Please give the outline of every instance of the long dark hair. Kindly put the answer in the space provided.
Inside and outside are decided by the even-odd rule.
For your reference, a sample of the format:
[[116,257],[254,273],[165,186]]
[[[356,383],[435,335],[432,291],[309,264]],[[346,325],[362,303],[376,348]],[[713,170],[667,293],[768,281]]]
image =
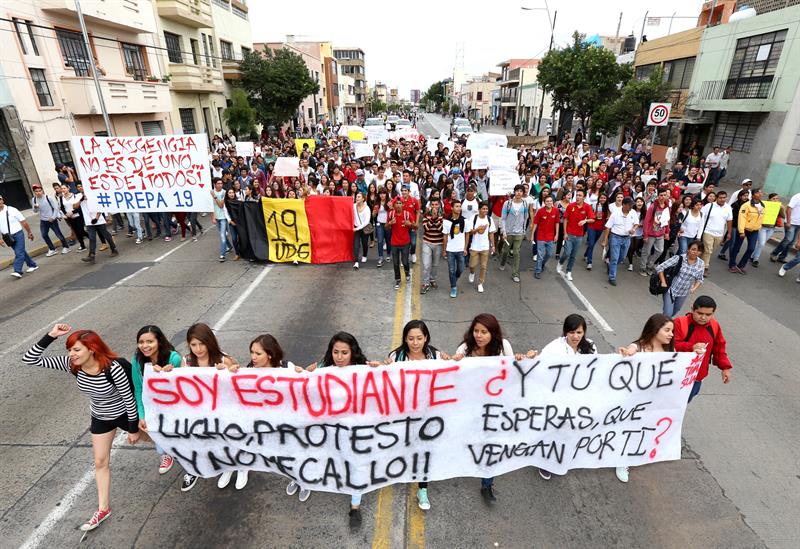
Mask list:
[[335,364],[332,355],[334,344],[340,342],[347,344],[351,351],[351,365],[366,364],[367,360],[356,339],[353,335],[347,332],[341,331],[333,335],[329,343],[322,361],[324,366],[330,366]]
[[208,352],[209,362],[212,365],[222,362],[224,355],[220,348],[215,335],[210,327],[204,323],[195,323],[187,330],[186,341],[189,346],[189,357],[192,365],[197,365],[197,356],[191,350],[190,343],[192,339],[196,339],[203,343],[206,347]]
[[571,314],[564,318],[562,329],[562,334],[565,338],[568,333],[575,331],[579,328],[583,329],[584,334],[577,347],[578,351],[578,354],[593,354],[595,349],[593,343],[586,338],[587,328],[587,324],[585,318],[578,314]]
[[473,332],[477,324],[483,325],[489,332],[491,336],[491,340],[486,347],[486,351],[484,356],[501,356],[503,353],[503,337],[502,330],[498,321],[494,315],[487,313],[481,313],[474,317],[468,329],[465,333],[463,339],[463,343],[466,344],[466,355],[470,356],[479,348],[475,340]]
[[[640,349],[644,348],[644,345],[650,345],[650,342],[654,339],[658,332],[665,324],[674,322],[672,318],[661,313],[657,313],[649,317],[644,326],[641,334],[635,343],[639,345]],[[669,344],[665,346],[665,351],[674,351],[674,336]]]
[[423,320],[411,320],[403,327],[402,338],[400,345],[392,351],[395,361],[403,361],[408,360],[409,350],[406,340],[409,332],[413,329],[419,329],[425,338],[425,343],[423,347],[423,353],[426,358],[436,358],[437,349],[430,344],[431,339],[429,329]]
[[171,352],[174,351],[174,347],[169,341],[159,327],[154,325],[146,325],[139,330],[136,337],[137,347],[135,354],[135,358],[143,373],[143,367],[145,363],[149,361],[149,357],[145,357],[143,353],[139,350],[138,345],[139,338],[146,333],[152,333],[156,340],[158,345],[157,359],[156,364],[163,366],[169,363]]
[[[249,349],[256,343],[260,345],[270,359],[270,365],[273,367],[281,367],[284,355],[282,348],[272,334],[263,334],[258,336],[250,342]],[[253,367],[252,359],[245,367]]]

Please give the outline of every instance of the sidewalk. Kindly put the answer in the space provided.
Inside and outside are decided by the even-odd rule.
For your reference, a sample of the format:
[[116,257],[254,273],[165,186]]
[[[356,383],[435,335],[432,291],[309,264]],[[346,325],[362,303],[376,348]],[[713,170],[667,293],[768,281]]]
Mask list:
[[[41,236],[39,225],[39,215],[31,209],[21,211],[29,225],[34,236],[34,241],[26,240],[26,250],[31,257],[36,257],[45,254],[48,250],[47,246]],[[13,250],[5,245],[0,248],[0,270],[4,270],[13,264],[14,254]],[[61,243],[51,230],[50,236],[56,249],[60,249]],[[60,225],[63,234],[68,238],[70,230],[66,223],[62,221]]]

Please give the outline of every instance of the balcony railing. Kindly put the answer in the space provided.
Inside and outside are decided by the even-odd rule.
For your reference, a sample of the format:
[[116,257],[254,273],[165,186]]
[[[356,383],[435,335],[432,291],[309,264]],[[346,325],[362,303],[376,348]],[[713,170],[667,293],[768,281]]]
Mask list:
[[763,77],[754,77],[704,81],[695,99],[699,101],[749,99],[773,99],[781,77],[765,76]]
[[[147,82],[116,80],[101,78],[100,83],[108,114],[124,114],[166,112],[170,111],[171,104],[168,84],[160,82]],[[93,79],[86,77],[62,76],[61,80],[64,99],[67,107],[74,115],[95,115],[101,112]]]
[[212,17],[211,6],[209,0],[156,0],[157,11],[160,16],[185,25],[195,28],[211,28],[214,26]]

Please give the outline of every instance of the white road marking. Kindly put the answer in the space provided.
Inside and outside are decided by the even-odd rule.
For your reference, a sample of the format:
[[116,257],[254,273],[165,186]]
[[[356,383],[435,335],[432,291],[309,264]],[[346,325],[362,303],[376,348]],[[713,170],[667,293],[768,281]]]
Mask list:
[[[42,543],[44,539],[71,509],[77,500],[94,480],[94,469],[89,469],[64,497],[59,503],[41,522],[35,530],[20,547],[20,549],[35,549]],[[213,327],[215,331],[223,328],[245,301],[272,269],[273,265],[269,263],[238,297]],[[114,443],[119,444],[126,440],[127,434],[121,431],[115,438]],[[120,284],[147,268],[147,266],[139,271],[117,282],[116,285]],[[118,447],[111,450],[111,462]],[[157,259],[159,261],[177,249],[175,249]]]
[[[10,346],[0,353],[0,360],[21,347],[26,345],[35,339],[42,336],[40,334],[47,331],[55,324],[62,321],[88,305],[96,301],[111,291],[129,281],[150,267],[146,266],[118,281],[82,303],[71,309],[48,324],[34,331],[27,337]],[[170,251],[154,259],[153,263],[159,263],[164,259],[192,241],[188,240],[171,249]]]
[[575,285],[574,283],[562,277],[562,279],[565,283],[572,291],[598,323],[606,332],[613,332],[614,330],[609,324]]

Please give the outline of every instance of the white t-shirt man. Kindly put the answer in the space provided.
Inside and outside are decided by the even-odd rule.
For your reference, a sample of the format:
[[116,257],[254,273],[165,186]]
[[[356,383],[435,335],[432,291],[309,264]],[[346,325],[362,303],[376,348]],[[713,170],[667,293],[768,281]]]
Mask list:
[[[422,199],[421,198],[420,193],[419,186],[416,182],[412,181],[407,184],[410,188],[410,195],[418,200]],[[395,187],[395,191],[399,196],[401,193],[402,187],[404,183],[402,182],[397,183]]]
[[719,168],[722,160],[722,153],[716,153],[716,154],[712,152],[706,156],[706,166],[710,168]]
[[17,208],[6,205],[0,212],[0,233],[13,235],[23,230],[21,223],[25,219],[22,213]]
[[464,199],[462,202],[462,214],[466,220],[470,220],[475,217],[478,213],[479,207],[479,203],[476,197],[472,200]]
[[796,193],[798,194],[793,195],[788,204],[788,207],[791,208],[791,215],[789,221],[790,225],[800,226],[800,193]]
[[[447,236],[446,252],[464,252],[465,242],[465,231],[461,231],[459,227],[457,226],[453,229],[453,223],[452,219],[443,219],[442,233]],[[464,227],[466,231],[467,222],[465,220]],[[451,237],[451,228],[454,231]]]
[[727,222],[732,220],[733,216],[731,206],[727,204],[721,206],[715,202],[714,203],[705,205],[702,210],[703,218],[707,220],[704,234],[707,233],[712,236],[720,238],[724,236],[727,226]]
[[[88,200],[84,200],[80,202],[80,206],[87,228],[93,225],[105,225],[107,221],[103,213],[91,211],[89,208]],[[97,222],[92,224],[92,221],[97,215]]]
[[609,229],[612,234],[619,236],[632,236],[633,227],[640,224],[639,215],[637,212],[632,209],[626,214],[623,212],[622,207],[614,211],[609,217],[605,225],[605,227]]
[[478,252],[490,250],[490,241],[489,237],[490,233],[496,232],[496,226],[490,217],[481,218],[476,216],[466,221],[465,232],[476,230],[484,226],[489,227],[482,233],[476,232],[472,234],[470,250]]

